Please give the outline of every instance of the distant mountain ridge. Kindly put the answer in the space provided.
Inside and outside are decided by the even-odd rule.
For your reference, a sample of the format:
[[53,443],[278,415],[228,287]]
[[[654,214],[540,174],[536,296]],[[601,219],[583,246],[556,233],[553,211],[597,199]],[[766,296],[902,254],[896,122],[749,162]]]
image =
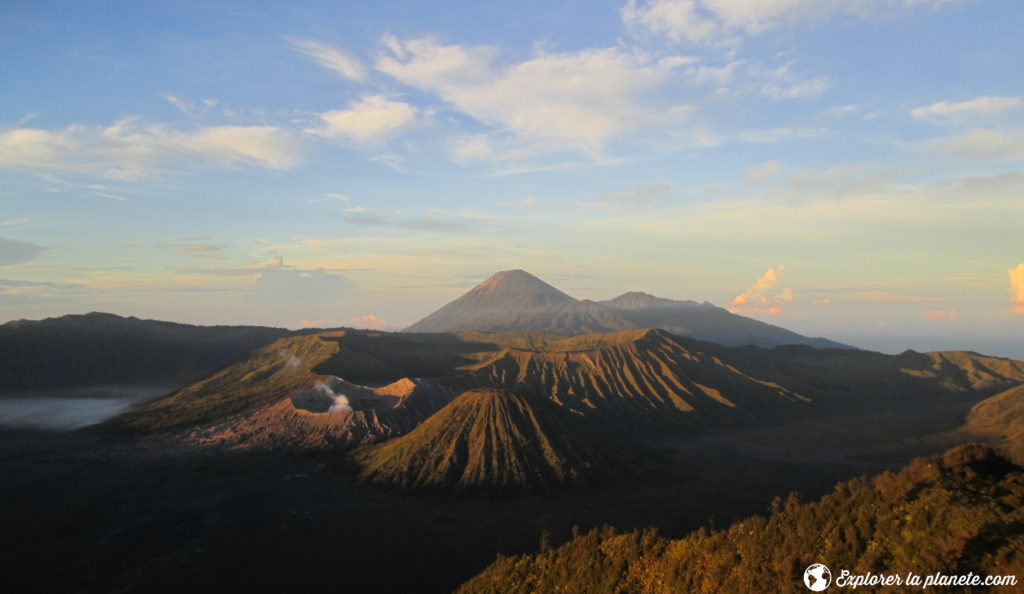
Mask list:
[[120,316],[107,313],[92,312],[84,315],[69,315],[41,320],[17,320],[0,325],[0,392],[109,384],[150,384],[194,381],[250,354],[279,338],[297,334],[286,329],[251,326],[201,326]]
[[508,270],[496,273],[460,297],[405,329],[406,332],[544,332],[568,335],[611,332],[648,328],[660,328],[673,333],[730,346],[752,345],[769,348],[782,345],[801,344],[819,348],[854,348],[823,338],[810,338],[777,326],[735,314],[706,302],[702,303],[661,298],[643,292],[631,291],[606,301],[577,300],[524,270]]

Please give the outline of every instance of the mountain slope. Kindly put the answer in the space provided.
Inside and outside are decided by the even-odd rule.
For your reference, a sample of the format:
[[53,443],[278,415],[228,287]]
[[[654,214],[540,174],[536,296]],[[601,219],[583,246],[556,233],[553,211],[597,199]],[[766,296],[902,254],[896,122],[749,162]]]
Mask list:
[[1018,463],[1024,462],[1024,383],[989,398],[974,406],[967,418],[964,428],[970,434],[995,438],[1006,450],[1011,458]]
[[[933,406],[943,399],[978,400],[1024,382],[1024,362],[961,352],[889,355],[864,351],[789,346],[768,350],[751,347],[731,348],[681,337],[654,329],[569,337],[547,334],[491,334],[475,332],[455,334],[401,334],[345,330],[282,339],[238,362],[159,401],[110,421],[108,426],[136,432],[200,427],[197,438],[238,444],[241,435],[262,446],[277,443],[325,444],[328,440],[308,436],[318,427],[347,445],[366,442],[411,430],[410,420],[421,420],[448,401],[454,393],[476,388],[504,389],[543,398],[610,431],[643,435],[648,430],[690,433],[696,429],[762,423],[807,416],[880,411],[896,406]],[[429,412],[401,411],[419,401],[419,395],[389,413],[377,406],[357,407],[351,419],[297,403],[294,398],[321,383],[335,385],[354,399],[405,379],[413,383],[428,405]]]
[[497,273],[455,300],[407,328],[406,332],[452,332],[473,331],[496,332],[544,332],[571,335],[650,328],[661,328],[677,334],[733,346],[750,344],[765,347],[789,344],[804,344],[820,348],[851,348],[823,338],[809,338],[776,326],[734,314],[711,304],[665,299],[639,292],[630,292],[603,302],[579,301],[522,270],[510,270]]
[[[805,593],[804,569],[815,563],[826,563],[835,578],[845,569],[855,574],[874,573],[927,576],[940,572],[946,574],[1015,575],[1019,581],[1024,571],[1024,506],[1024,470],[980,445],[958,447],[940,456],[915,460],[897,474],[886,473],[871,479],[857,479],[840,485],[818,502],[802,504],[793,496],[783,504],[776,500],[771,516],[745,519],[722,531],[700,530],[683,539],[669,541],[652,530],[619,534],[610,529],[583,535],[558,548],[532,555],[502,557],[459,589],[460,594],[534,592],[764,592]],[[966,588],[957,591],[989,591]]]
[[236,450],[270,450],[309,451],[333,448],[347,449],[356,446],[377,443],[409,432],[454,398],[454,393],[434,381],[415,378],[405,378],[377,389],[353,384],[337,378],[330,378],[291,397],[285,397],[272,404],[239,414],[224,421],[195,429],[188,433],[186,439],[195,443],[224,446]]
[[117,383],[150,383],[184,382],[200,378],[244,357],[279,338],[296,334],[285,329],[241,326],[199,326],[133,318],[95,312],[83,315],[70,315],[37,321],[19,320],[0,325],[0,392]]
[[729,346],[753,345],[766,348],[783,345],[802,344],[818,348],[852,348],[846,345],[822,338],[809,338],[783,328],[736,314],[707,302],[682,301],[659,298],[645,293],[629,292],[610,300],[598,302],[618,317],[629,321],[639,328],[661,328],[676,334]]
[[555,310],[574,303],[576,300],[534,276],[522,270],[509,270],[496,273],[460,297],[405,330],[409,332],[454,332],[466,330],[484,330],[495,324],[499,324],[522,315],[540,311]]
[[[387,350],[402,363],[404,343],[382,334],[383,348],[373,343],[375,334],[356,331],[332,331],[314,335],[281,339],[250,357],[146,407],[111,420],[107,426],[127,431],[155,431],[191,427],[184,437],[196,443],[216,444],[235,449],[320,449],[372,443],[406,433],[450,401],[455,394],[435,381],[416,378],[402,378],[373,389],[338,378],[333,372],[343,372],[350,376],[376,378],[389,376],[394,362],[376,357],[374,350]],[[422,362],[402,366],[412,369],[424,369]]]
[[631,431],[641,431],[652,426],[683,428],[732,424],[788,414],[795,414],[809,402],[807,398],[780,385],[750,376],[697,349],[684,347],[677,338],[662,330],[637,330],[612,334],[588,335],[538,344],[528,349],[514,347],[482,354],[480,363],[467,370],[467,377],[476,384],[545,395],[572,412],[593,419],[606,426]]
[[549,488],[564,484],[599,481],[632,475],[636,467],[643,466],[633,449],[594,429],[584,420],[570,414],[543,398],[522,396],[504,390],[472,390],[462,394],[407,435],[376,446],[357,450],[352,456],[359,478],[370,484],[407,490],[520,491]]

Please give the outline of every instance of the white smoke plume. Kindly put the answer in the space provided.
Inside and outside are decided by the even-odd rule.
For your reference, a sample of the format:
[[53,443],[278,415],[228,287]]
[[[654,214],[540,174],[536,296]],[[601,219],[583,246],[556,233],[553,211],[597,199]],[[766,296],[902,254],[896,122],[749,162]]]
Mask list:
[[285,359],[285,367],[291,369],[299,367],[301,364],[301,359],[293,354],[287,350],[282,348],[278,352],[279,356]]
[[314,389],[318,390],[333,401],[327,412],[350,412],[353,410],[346,395],[342,393],[334,391],[330,386],[323,382],[317,380]]

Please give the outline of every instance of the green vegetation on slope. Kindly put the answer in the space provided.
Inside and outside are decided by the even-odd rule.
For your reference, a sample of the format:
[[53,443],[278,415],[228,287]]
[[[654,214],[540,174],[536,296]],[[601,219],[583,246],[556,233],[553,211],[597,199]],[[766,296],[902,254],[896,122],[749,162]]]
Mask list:
[[501,390],[472,390],[462,394],[405,436],[353,452],[352,459],[360,478],[370,484],[407,490],[516,491],[550,488],[558,485],[619,478],[632,475],[642,457],[635,449],[591,427],[588,422],[569,413],[544,398],[524,396]]
[[801,504],[794,494],[785,502],[775,500],[771,516],[749,518],[718,532],[702,529],[681,540],[664,539],[651,530],[616,534],[613,530],[591,531],[553,550],[517,557],[502,557],[459,589],[460,594],[524,592],[690,592],[806,592],[802,579],[804,569],[814,563],[826,563],[836,576],[844,568],[854,573],[947,574],[1015,575],[1024,580],[1024,471],[986,447],[973,445],[956,448],[940,456],[915,460],[900,472],[842,483],[818,502]]

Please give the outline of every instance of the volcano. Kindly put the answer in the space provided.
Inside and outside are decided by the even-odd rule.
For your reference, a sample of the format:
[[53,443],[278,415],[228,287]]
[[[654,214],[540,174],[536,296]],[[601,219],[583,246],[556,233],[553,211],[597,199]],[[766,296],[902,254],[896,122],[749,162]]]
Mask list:
[[665,299],[641,292],[632,291],[606,301],[577,300],[524,270],[509,270],[496,273],[460,297],[407,328],[405,332],[428,332],[439,333],[472,331],[495,332],[546,332],[572,336],[581,334],[615,332],[648,328],[660,328],[676,334],[729,346],[751,345],[769,348],[782,345],[799,344],[820,348],[852,348],[824,338],[809,338],[783,328],[732,313],[711,303]]
[[591,426],[586,420],[568,412],[545,398],[521,395],[507,390],[478,389],[465,392],[406,435],[375,446],[356,450],[352,456],[360,478],[370,484],[401,490],[419,490],[509,492],[546,489],[569,484],[602,482],[635,475],[636,469],[646,466],[638,450]]

